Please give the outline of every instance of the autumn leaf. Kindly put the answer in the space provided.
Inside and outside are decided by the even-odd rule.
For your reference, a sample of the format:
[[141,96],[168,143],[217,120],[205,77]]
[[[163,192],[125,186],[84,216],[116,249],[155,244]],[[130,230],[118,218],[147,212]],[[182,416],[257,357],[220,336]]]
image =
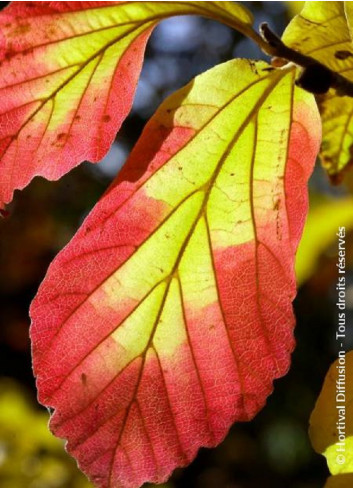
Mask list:
[[[345,7],[351,12],[350,2],[331,1],[327,2],[321,1],[307,1],[301,13],[292,20],[286,29],[282,39],[290,47],[317,60],[335,72],[340,73],[349,80],[353,82],[353,47],[345,12]],[[330,89],[327,94],[318,97],[319,107],[322,119],[323,139],[320,154],[324,168],[326,169],[333,182],[341,182],[343,171],[348,169],[352,163],[353,141],[353,101],[352,97],[337,95],[334,89]]]
[[223,439],[232,423],[251,419],[260,409],[271,392],[273,380],[287,372],[294,343],[292,301],[295,294],[294,256],[307,211],[307,180],[312,170],[319,144],[320,122],[313,96],[294,86],[295,69],[273,70],[265,63],[234,59],[207,72],[166,100],[148,124],[120,176],[99,202],[71,242],[54,260],[31,308],[33,360],[40,402],[55,409],[50,426],[56,435],[68,439],[67,450],[78,460],[80,467],[96,485],[105,487],[138,486],[146,481],[163,482],[175,467],[188,465],[201,446],[213,447]]
[[351,414],[353,403],[353,385],[351,381],[353,373],[353,351],[349,351],[345,356],[338,359],[332,364],[326,376],[322,389],[310,418],[310,427],[309,432],[313,448],[326,457],[328,466],[333,477],[329,478],[326,487],[351,487],[353,480],[353,420]]
[[346,197],[339,199],[324,199],[319,203],[311,205],[307,220],[304,229],[303,235],[300,242],[296,256],[296,273],[298,286],[302,285],[308,279],[313,276],[320,266],[320,259],[329,248],[337,243],[337,238],[336,234],[339,227],[345,227],[347,233],[353,231],[353,197]]
[[96,163],[106,154],[120,126],[130,110],[143,59],[146,42],[154,26],[162,19],[172,15],[189,14],[203,15],[226,23],[246,34],[251,31],[252,16],[245,8],[232,2],[19,2],[12,2],[0,15],[0,208],[11,200],[15,189],[23,189],[35,175],[41,175],[50,180],[57,179],[85,159]]

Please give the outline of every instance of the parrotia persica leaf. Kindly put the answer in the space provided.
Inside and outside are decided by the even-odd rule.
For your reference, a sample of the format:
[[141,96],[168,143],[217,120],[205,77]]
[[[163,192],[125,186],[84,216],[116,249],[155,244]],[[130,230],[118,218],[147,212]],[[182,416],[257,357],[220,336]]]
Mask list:
[[[285,31],[283,41],[289,46],[304,54],[306,54],[319,61],[334,71],[340,73],[353,82],[353,47],[345,12],[345,4],[349,6],[351,2],[333,1],[307,1],[301,13],[293,19]],[[326,94],[318,97],[319,107],[322,119],[323,139],[320,154],[323,164],[333,182],[340,182],[342,178],[342,171],[347,169],[353,163],[353,98],[347,96],[343,97],[336,95],[336,91],[332,89]],[[349,12],[353,9],[349,7]]]
[[[353,419],[352,415],[353,403],[353,385],[351,380],[353,375],[353,350],[346,354],[345,358],[337,359],[331,366],[326,376],[323,387],[311,416],[309,433],[313,447],[319,453],[323,454],[326,458],[331,474],[335,476],[340,475],[341,477],[333,478],[326,487],[352,487],[347,485],[343,485],[347,482],[353,483]],[[346,476],[342,477],[342,474],[350,474],[350,477]],[[346,324],[342,318],[339,323]],[[343,484],[338,484],[341,480]],[[338,485],[331,485],[335,483]]]
[[201,446],[213,447],[222,440],[233,421],[251,419],[264,404],[272,389],[272,380],[286,373],[294,344],[292,332],[294,321],[291,302],[295,294],[294,255],[307,211],[307,180],[312,170],[319,144],[320,122],[313,96],[294,86],[294,69],[273,71],[266,63],[234,59],[203,74],[168,99],[149,122],[121,174],[94,209],[72,241],[54,260],[31,308],[34,369],[41,403],[55,408],[50,427],[56,435],[68,439],[67,449],[78,461],[81,468],[98,486],[135,487],[146,481],[163,482],[175,467],[188,464]]
[[163,18],[179,14],[199,14],[224,22],[246,34],[251,30],[252,16],[245,8],[232,2],[14,2],[0,13],[0,207],[12,200],[14,190],[24,188],[34,176],[40,175],[52,180],[57,179],[85,159],[95,162],[100,160],[108,150],[120,126],[130,110],[141,67],[146,43],[154,26]]

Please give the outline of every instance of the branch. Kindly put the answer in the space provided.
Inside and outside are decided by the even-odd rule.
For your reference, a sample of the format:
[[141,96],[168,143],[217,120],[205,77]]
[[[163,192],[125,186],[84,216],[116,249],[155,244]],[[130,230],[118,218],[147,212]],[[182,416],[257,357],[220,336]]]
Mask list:
[[339,96],[348,96],[353,97],[353,83],[338,73],[330,69],[318,61],[306,55],[300,53],[286,46],[283,42],[269,27],[266,22],[260,25],[260,34],[256,40],[263,51],[267,54],[274,57],[283,59],[293,63],[303,68],[303,70],[296,82],[297,85],[315,94],[322,94],[327,92],[330,88],[334,88]]

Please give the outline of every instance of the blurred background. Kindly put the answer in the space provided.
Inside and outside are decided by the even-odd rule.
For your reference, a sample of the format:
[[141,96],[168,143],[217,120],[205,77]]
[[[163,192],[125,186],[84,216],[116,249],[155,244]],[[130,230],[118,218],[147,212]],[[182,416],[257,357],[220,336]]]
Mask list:
[[[70,239],[121,167],[147,120],[165,97],[188,82],[193,77],[219,63],[235,57],[266,58],[254,44],[226,26],[199,17],[177,17],[163,22],[156,28],[148,44],[147,53],[132,112],[124,124],[110,152],[99,165],[83,164],[57,182],[48,182],[38,177],[23,192],[16,192],[14,201],[9,208],[10,216],[0,222],[0,487],[90,487],[89,483],[76,467],[75,461],[65,453],[63,442],[53,437],[47,429],[48,413],[36,403],[35,381],[32,374],[28,334],[29,324],[28,309],[51,260]],[[347,301],[350,325],[353,312],[353,216],[352,181],[333,188],[318,164],[310,184],[311,210],[297,263],[299,291],[295,301],[297,346],[290,371],[286,377],[275,382],[275,388],[265,407],[251,423],[237,423],[220,446],[211,450],[202,449],[196,459],[188,468],[176,471],[164,487],[322,487],[328,475],[325,459],[312,450],[308,436],[308,421],[328,367],[337,355],[336,335],[336,264],[337,243],[335,235],[338,226],[345,225],[349,233]],[[254,13],[256,26],[261,22],[266,21],[280,35],[291,17],[304,2],[242,2]],[[351,335],[346,342],[348,350],[353,348],[353,339]],[[7,2],[0,2],[2,9]]]

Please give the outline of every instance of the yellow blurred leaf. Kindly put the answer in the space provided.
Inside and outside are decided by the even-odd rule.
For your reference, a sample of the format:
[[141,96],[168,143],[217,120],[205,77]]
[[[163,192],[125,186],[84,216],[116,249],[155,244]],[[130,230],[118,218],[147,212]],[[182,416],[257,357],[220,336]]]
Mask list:
[[[328,1],[308,1],[300,14],[291,21],[284,33],[283,40],[290,47],[319,61],[332,70],[341,74],[353,82],[353,47],[345,13],[345,5],[352,2]],[[320,154],[323,165],[334,182],[340,182],[342,178],[342,172],[352,164],[353,134],[353,98],[347,96],[343,97],[338,96],[334,90],[330,89],[327,94],[318,97],[319,106],[323,124],[323,140]],[[353,9],[349,6],[349,13]]]
[[353,229],[353,197],[349,197],[339,200],[327,200],[323,203],[311,208],[304,230],[303,236],[299,246],[296,258],[296,270],[297,284],[301,285],[314,274],[318,266],[320,258],[327,249],[337,241],[336,233],[339,226],[345,226],[347,232]]
[[15,382],[8,379],[0,378],[0,487],[92,487],[90,483],[78,469],[75,463],[65,451],[63,442],[54,437],[48,429],[48,414],[44,411],[35,408],[31,403],[30,399]]
[[[310,421],[309,433],[313,447],[317,452],[322,454],[326,457],[328,466],[332,475],[343,474],[349,474],[353,478],[353,384],[351,380],[353,375],[353,351],[349,351],[345,357],[345,361],[337,359],[331,366],[326,376],[323,387],[311,416]],[[347,478],[340,478],[343,484],[347,481]],[[352,487],[344,485],[336,485],[333,487]],[[339,480],[337,479],[333,482],[338,484]],[[332,480],[327,482],[331,484]]]
[[353,432],[351,431],[352,436],[348,436],[345,441],[345,454],[343,455],[344,459],[339,459],[337,456],[341,454],[337,451],[336,443],[328,447],[323,454],[326,458],[330,472],[334,475],[339,474],[351,474],[353,477]]

